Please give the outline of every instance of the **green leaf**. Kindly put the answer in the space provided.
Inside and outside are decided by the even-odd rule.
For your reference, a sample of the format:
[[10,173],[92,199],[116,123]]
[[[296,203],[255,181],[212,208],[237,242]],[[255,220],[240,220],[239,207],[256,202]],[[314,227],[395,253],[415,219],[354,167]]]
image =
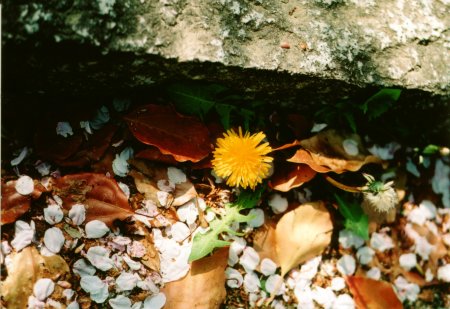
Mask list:
[[178,111],[184,114],[196,115],[202,118],[207,114],[216,103],[220,94],[226,90],[226,88],[222,86],[214,84],[209,85],[205,85],[194,83],[187,83],[181,84],[178,83],[169,85],[166,89],[170,98],[173,100]]
[[235,106],[227,104],[216,104],[215,108],[220,118],[222,124],[225,130],[226,130],[230,129],[231,125],[230,120],[231,111],[235,109]]
[[335,193],[335,197],[339,206],[339,210],[345,220],[344,222],[345,228],[352,231],[359,236],[365,240],[369,240],[369,223],[368,216],[364,213],[359,204],[355,203],[350,203],[346,201],[337,195]]
[[344,116],[347,121],[349,125],[352,130],[353,133],[356,133],[357,131],[356,123],[354,118],[353,115],[353,114],[347,112],[343,114],[345,115]]
[[423,154],[428,155],[434,154],[438,152],[439,152],[440,148],[440,147],[436,145],[430,144],[431,145],[427,145],[422,152]]
[[72,227],[67,224],[64,225],[64,230],[73,238],[81,238],[82,236],[81,232],[78,230]]
[[219,239],[221,233],[227,232],[228,233],[235,234],[235,232],[230,229],[230,225],[234,222],[247,222],[253,219],[254,215],[241,215],[240,212],[243,208],[227,204],[225,207],[225,214],[221,218],[217,218],[210,222],[210,228],[205,234],[197,233],[194,237],[190,256],[189,257],[189,262],[200,259],[211,253],[214,249],[226,246],[230,244],[229,242]]
[[255,116],[255,112],[248,109],[242,108],[238,110],[238,114],[244,119],[244,127],[245,131],[249,131],[250,129],[250,123],[253,119]]
[[401,94],[401,90],[399,89],[386,88],[381,90],[365,101],[361,108],[363,110],[364,114],[368,114],[370,120],[377,118],[383,114],[396,102],[397,102]]
[[261,186],[260,188],[255,191],[247,190],[245,190],[241,191],[239,195],[235,204],[237,204],[241,209],[245,209],[254,208],[257,204],[261,198],[262,195],[265,189],[265,186]]

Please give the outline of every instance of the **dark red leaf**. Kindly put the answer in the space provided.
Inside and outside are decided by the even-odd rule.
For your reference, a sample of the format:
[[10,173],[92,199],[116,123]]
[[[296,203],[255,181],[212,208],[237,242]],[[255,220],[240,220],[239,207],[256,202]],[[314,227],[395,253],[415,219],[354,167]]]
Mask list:
[[104,175],[91,173],[83,173],[79,174],[68,175],[55,180],[54,188],[56,192],[62,199],[64,208],[69,209],[76,203],[81,203],[87,206],[87,221],[97,219],[102,221],[111,226],[114,220],[122,220],[130,216],[134,213],[128,202],[128,200],[124,193],[120,188],[115,180]]
[[164,154],[172,155],[177,161],[181,162],[188,161],[197,162],[206,157],[212,151],[212,147],[209,134],[207,127],[194,117],[189,117],[178,114],[170,107],[150,104],[139,108],[125,117],[131,132],[142,143],[155,146]]
[[173,165],[178,163],[179,162],[175,160],[173,156],[169,155],[162,154],[160,150],[159,149],[155,147],[151,147],[151,148],[146,149],[139,152],[135,155],[135,158],[140,159],[144,159]]
[[25,196],[18,193],[15,188],[16,181],[10,181],[6,183],[2,182],[1,193],[2,193],[1,210],[1,225],[15,222],[18,218],[29,210],[31,204],[31,200],[39,198],[44,191],[45,193],[45,188],[41,185],[36,185],[34,190],[32,194]]

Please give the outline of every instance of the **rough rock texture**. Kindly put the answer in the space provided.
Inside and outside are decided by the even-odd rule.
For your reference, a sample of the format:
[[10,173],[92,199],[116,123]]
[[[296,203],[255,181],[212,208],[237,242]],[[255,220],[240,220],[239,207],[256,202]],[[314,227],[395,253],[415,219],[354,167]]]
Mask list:
[[304,91],[308,93],[332,93],[335,97],[357,87],[376,86],[393,86],[424,91],[434,95],[446,96],[450,95],[450,0],[232,0],[96,0],[92,1],[72,0],[55,0],[27,1],[9,0],[4,2],[3,15],[3,39],[7,90],[14,89],[20,81],[22,89],[33,91],[85,91],[139,87],[166,80],[186,78],[217,81],[244,89],[274,91]]

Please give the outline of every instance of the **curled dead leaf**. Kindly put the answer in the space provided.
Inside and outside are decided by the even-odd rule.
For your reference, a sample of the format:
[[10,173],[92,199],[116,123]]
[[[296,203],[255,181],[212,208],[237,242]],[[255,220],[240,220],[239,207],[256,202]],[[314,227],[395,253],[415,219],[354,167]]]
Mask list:
[[[358,171],[364,165],[371,163],[381,163],[382,161],[377,157],[368,154],[366,150],[363,148],[361,140],[359,136],[355,134],[344,135],[334,130],[326,130],[319,133],[311,138],[301,141],[300,145],[304,148],[298,150],[288,161],[295,163],[301,163],[306,164],[319,173],[325,173],[329,172],[342,173],[346,171]],[[355,155],[347,153],[343,146],[345,140],[353,140]]]
[[[0,285],[1,296],[7,308],[18,309],[27,308],[28,298],[33,292],[33,288],[36,281],[41,278],[49,278],[54,281],[56,281],[70,274],[69,265],[58,255],[47,257],[41,256],[35,247],[27,247],[20,252],[11,254],[11,262],[7,267],[8,275],[4,281]],[[56,284],[56,288],[63,289]]]
[[277,253],[274,249],[276,246],[276,233],[275,231],[276,225],[275,221],[271,219],[267,219],[263,226],[259,227],[256,231],[254,235],[253,242],[253,247],[258,253],[261,260],[265,258],[269,258],[277,264],[279,264],[279,261]]
[[212,150],[208,128],[196,118],[180,115],[175,110],[168,106],[150,104],[145,106],[140,107],[129,114],[125,118],[131,132],[140,142],[157,147],[162,154],[171,155],[176,160],[180,162],[188,161],[197,162],[206,157]]
[[284,276],[294,267],[320,254],[330,244],[333,226],[330,215],[325,207],[323,202],[319,202],[313,202],[301,205],[295,209],[284,214],[277,224],[276,229],[276,249],[281,269],[281,275]]
[[226,283],[225,272],[228,261],[228,248],[220,248],[211,256],[193,262],[189,272],[183,279],[173,282],[168,283],[161,291],[166,295],[167,299],[165,307],[173,309],[196,308],[219,308],[224,301],[226,296],[225,281]]
[[357,308],[376,309],[383,309],[387,308],[394,309],[399,309],[403,308],[402,304],[395,293],[391,284],[384,281],[379,281],[365,277],[353,276],[349,276],[345,279],[354,298]]
[[300,186],[314,178],[317,172],[305,164],[292,164],[287,162],[283,164],[276,167],[273,175],[270,180],[269,185],[272,189],[283,192],[286,192],[292,189]]

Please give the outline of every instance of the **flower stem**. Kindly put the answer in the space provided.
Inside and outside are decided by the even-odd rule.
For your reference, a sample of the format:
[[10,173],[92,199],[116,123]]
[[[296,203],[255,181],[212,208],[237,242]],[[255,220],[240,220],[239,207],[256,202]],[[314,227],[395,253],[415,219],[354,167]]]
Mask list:
[[334,186],[342,190],[349,192],[356,193],[360,193],[364,190],[363,187],[354,187],[343,184],[330,177],[329,175],[325,174],[323,174],[324,179]]

